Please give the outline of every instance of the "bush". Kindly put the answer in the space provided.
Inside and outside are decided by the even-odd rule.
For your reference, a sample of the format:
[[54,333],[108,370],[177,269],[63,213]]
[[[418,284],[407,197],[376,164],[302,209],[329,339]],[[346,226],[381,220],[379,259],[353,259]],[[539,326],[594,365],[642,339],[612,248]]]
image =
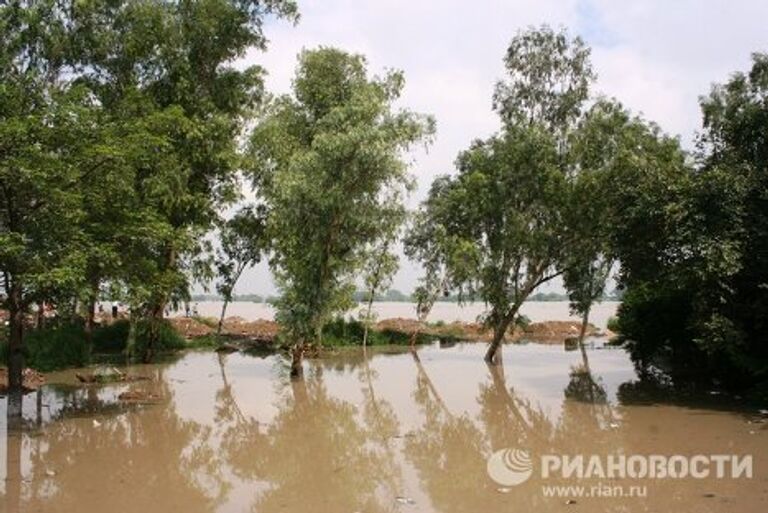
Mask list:
[[96,353],[118,353],[124,351],[130,327],[129,321],[125,320],[119,320],[111,324],[100,327],[94,330],[93,336],[92,351]]
[[525,330],[531,323],[531,319],[525,315],[521,314],[518,314],[515,318],[514,322],[516,327],[517,326]]
[[[363,323],[354,319],[347,320],[342,317],[337,317],[325,325],[323,329],[323,341],[324,345],[333,346],[347,346],[362,345],[363,336],[365,327]],[[377,345],[406,345],[410,344],[411,334],[390,329],[386,329],[381,331],[369,329],[368,336],[368,345],[372,346]],[[422,333],[417,338],[416,343],[420,344],[428,342],[434,338],[430,336]]]
[[[100,353],[110,353],[125,352],[131,323],[127,320],[119,320],[111,324],[95,329],[93,337],[93,351]],[[167,320],[160,321],[156,352],[171,351],[186,348],[186,341]],[[150,320],[141,319],[136,324],[136,336],[134,352],[137,356],[143,354],[149,340]]]
[[25,337],[27,353],[26,358],[26,365],[41,371],[45,372],[68,367],[79,367],[89,364],[90,354],[84,329],[81,325],[65,324],[57,327],[28,331]]
[[615,333],[620,333],[619,319],[615,316],[612,316],[608,319],[607,324],[607,329]]

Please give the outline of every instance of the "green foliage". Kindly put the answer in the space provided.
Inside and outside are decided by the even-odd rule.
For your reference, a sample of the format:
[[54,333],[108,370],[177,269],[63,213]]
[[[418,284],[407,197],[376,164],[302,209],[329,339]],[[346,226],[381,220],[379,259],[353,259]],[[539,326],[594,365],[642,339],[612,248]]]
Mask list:
[[620,331],[619,321],[617,316],[612,316],[608,319],[607,324],[607,329],[615,333],[619,333]]
[[765,128],[768,117],[768,56],[757,54],[749,74],[736,73],[727,84],[717,86],[701,100],[705,126],[695,167],[678,164],[683,158],[664,159],[662,146],[654,153],[662,157],[655,166],[644,166],[627,174],[619,184],[612,242],[621,261],[621,285],[627,289],[619,314],[619,330],[639,365],[659,364],[680,381],[695,378],[719,381],[732,388],[740,389],[768,384],[768,347],[764,342],[768,319],[768,147]]
[[94,330],[92,338],[92,351],[95,353],[117,353],[125,351],[127,341],[130,328],[130,322],[126,320],[119,320],[109,324],[101,326]]
[[186,342],[186,347],[190,349],[214,349],[220,346],[220,342],[217,336],[211,335],[205,335],[207,336],[197,337],[192,339]]
[[505,60],[509,78],[497,85],[493,103],[505,124],[502,132],[484,141],[476,141],[457,158],[458,175],[437,178],[406,242],[406,252],[424,264],[427,270],[425,281],[415,294],[428,310],[442,289],[457,288],[463,294],[480,299],[490,307],[484,320],[496,332],[488,358],[492,358],[507,328],[514,320],[521,305],[538,286],[558,275],[565,239],[562,227],[565,219],[571,156],[567,142],[581,113],[593,75],[588,57],[589,52],[578,38],[570,40],[564,32],[556,33],[546,26],[521,32],[511,42]]
[[399,199],[412,184],[402,152],[429,135],[433,128],[433,120],[410,112],[393,110],[392,103],[400,96],[404,78],[400,72],[389,72],[380,78],[368,78],[364,57],[330,48],[301,52],[291,95],[278,98],[269,107],[253,134],[251,144],[254,186],[269,211],[268,229],[272,243],[271,265],[281,293],[277,316],[290,339],[299,344],[320,340],[323,325],[335,314],[350,308],[355,280],[363,267],[367,251],[392,230],[381,220],[399,216],[402,209]]
[[215,263],[219,279],[216,287],[217,291],[226,302],[232,301],[234,288],[244,270],[258,263],[267,248],[268,241],[265,234],[266,216],[266,208],[250,205],[242,208],[224,223],[220,231],[220,246]]
[[83,326],[74,324],[66,324],[60,326],[30,331],[26,336],[27,365],[40,371],[46,372],[69,367],[81,367],[87,365],[90,360],[90,353]]
[[[130,322],[126,320],[119,320],[111,324],[95,329],[93,336],[93,353],[106,353],[125,352],[130,329]],[[159,324],[156,346],[156,350],[160,352],[174,351],[186,348],[187,344],[185,340],[176,330],[170,322],[163,320]],[[136,345],[134,349],[134,355],[141,355],[149,342],[150,336],[150,326],[151,320],[139,320],[136,327]]]
[[[323,327],[323,344],[330,346],[358,346],[362,345],[365,329],[365,323],[355,319],[346,319],[340,316],[333,319]],[[367,345],[409,345],[411,340],[411,334],[399,331],[388,329],[383,330],[368,330]],[[417,336],[416,343],[421,344],[430,342],[434,338],[423,334]]]

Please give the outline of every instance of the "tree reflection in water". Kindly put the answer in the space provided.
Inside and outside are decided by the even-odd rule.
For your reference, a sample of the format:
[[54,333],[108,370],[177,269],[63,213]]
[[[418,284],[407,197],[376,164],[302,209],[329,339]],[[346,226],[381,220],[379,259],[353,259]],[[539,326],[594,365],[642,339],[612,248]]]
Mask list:
[[[358,422],[357,409],[351,404],[331,396],[324,383],[321,366],[314,361],[304,379],[290,380],[285,383],[278,402],[279,411],[267,431],[261,457],[246,469],[239,469],[270,483],[266,491],[259,494],[252,506],[252,510],[261,512],[282,511],[391,511],[391,504],[377,493],[381,474],[391,472],[391,462],[387,461],[386,450],[382,451],[369,443],[370,429],[376,429],[376,422],[392,423],[392,419],[373,418],[371,426]],[[381,415],[386,407],[379,401],[376,406]]]
[[[124,407],[117,402],[116,393],[100,393],[94,386],[85,390],[76,388],[62,389],[55,392],[62,406],[45,426],[44,433],[8,431],[8,446],[15,451],[8,451],[8,477],[20,474],[17,464],[22,458],[21,444],[28,455],[29,469],[18,492],[24,505],[21,511],[87,511],[108,510],[115,505],[126,511],[175,511],[204,512],[216,510],[216,502],[198,482],[195,476],[212,474],[210,453],[206,443],[209,429],[178,417],[172,404]],[[154,392],[172,402],[171,392],[162,375],[162,368],[157,368],[151,385],[144,383],[140,387],[151,386]],[[11,492],[5,496],[10,501],[18,501]],[[96,418],[91,415],[94,411],[101,412]],[[19,511],[18,506],[7,511]]]

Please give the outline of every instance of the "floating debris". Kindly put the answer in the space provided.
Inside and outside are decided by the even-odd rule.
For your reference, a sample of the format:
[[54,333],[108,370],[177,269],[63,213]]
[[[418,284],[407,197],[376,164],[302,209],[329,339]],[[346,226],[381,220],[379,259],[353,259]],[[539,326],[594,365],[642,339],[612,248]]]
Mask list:
[[409,497],[399,496],[398,495],[395,499],[398,504],[407,505],[408,505],[412,506],[416,504],[415,500]]
[[578,502],[574,499],[569,499],[565,501],[566,506],[567,505],[573,505],[577,503]]
[[159,395],[147,392],[137,391],[127,391],[119,394],[118,397],[119,400],[127,402],[155,402],[159,400]]

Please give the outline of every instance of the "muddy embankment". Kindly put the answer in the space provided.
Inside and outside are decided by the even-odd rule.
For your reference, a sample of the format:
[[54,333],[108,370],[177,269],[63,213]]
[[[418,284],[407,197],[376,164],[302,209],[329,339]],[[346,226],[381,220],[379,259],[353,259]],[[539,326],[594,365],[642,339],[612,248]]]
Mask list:
[[[466,341],[489,342],[493,336],[492,330],[485,329],[478,323],[455,322],[451,323],[421,323],[414,319],[402,318],[383,319],[375,324],[374,330],[400,333],[407,336],[417,333],[434,337]],[[507,340],[514,342],[524,341],[548,344],[562,344],[566,339],[579,335],[580,323],[573,321],[546,321],[529,324],[525,327],[517,327],[507,333]],[[280,327],[275,321],[261,319],[253,321],[248,321],[240,317],[231,317],[224,320],[221,333],[227,338],[245,341],[253,345],[274,346]],[[187,340],[211,335],[216,333],[216,321],[212,319],[184,318],[171,318],[170,322]],[[587,337],[610,337],[614,335],[607,330],[602,331],[590,323],[586,332]]]

